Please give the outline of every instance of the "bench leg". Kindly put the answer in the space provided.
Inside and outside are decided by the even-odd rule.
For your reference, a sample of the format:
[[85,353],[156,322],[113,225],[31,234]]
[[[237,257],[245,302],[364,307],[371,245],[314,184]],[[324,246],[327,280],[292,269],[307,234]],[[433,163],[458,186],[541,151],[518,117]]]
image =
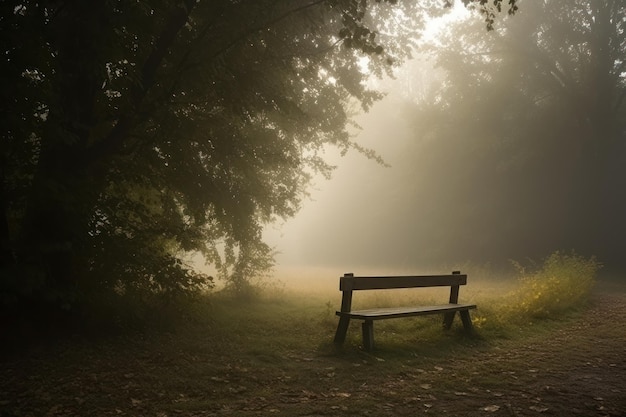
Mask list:
[[443,326],[445,330],[449,330],[451,328],[456,312],[452,311],[454,312],[449,312],[444,314],[444,317]]
[[467,333],[472,333],[473,331],[473,327],[471,319],[469,310],[462,310],[461,312],[460,310],[460,315],[464,328]]
[[371,320],[365,320],[362,324],[363,346],[366,351],[372,351],[374,348],[374,342],[373,321]]
[[334,340],[334,343],[340,345],[345,341],[346,336],[350,321],[350,317],[340,317]]

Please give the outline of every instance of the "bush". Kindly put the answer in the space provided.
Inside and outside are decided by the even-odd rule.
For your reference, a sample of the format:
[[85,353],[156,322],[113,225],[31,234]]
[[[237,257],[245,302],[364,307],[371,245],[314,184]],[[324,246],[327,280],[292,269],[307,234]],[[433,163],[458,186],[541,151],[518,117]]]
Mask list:
[[568,254],[557,251],[544,260],[542,265],[530,271],[515,261],[514,264],[520,273],[520,288],[513,293],[514,300],[512,304],[513,311],[535,318],[546,318],[558,313],[578,307],[586,302],[595,283],[598,270],[601,268],[601,264],[593,257],[587,259],[574,253]]

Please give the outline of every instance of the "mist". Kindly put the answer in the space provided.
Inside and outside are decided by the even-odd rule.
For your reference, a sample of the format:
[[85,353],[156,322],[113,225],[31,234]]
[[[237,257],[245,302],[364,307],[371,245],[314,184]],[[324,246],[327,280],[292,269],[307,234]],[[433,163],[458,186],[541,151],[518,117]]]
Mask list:
[[[378,82],[386,97],[355,120],[361,129],[355,131],[357,143],[374,150],[389,164],[387,168],[353,151],[343,158],[329,151],[329,160],[338,166],[330,182],[318,177],[310,197],[294,219],[268,227],[265,238],[278,251],[276,272],[328,267],[339,272],[358,270],[420,270],[464,264],[508,265],[510,261],[539,261],[556,251],[574,251],[585,256],[596,256],[609,270],[624,270],[622,251],[626,229],[622,214],[625,207],[624,172],[626,111],[623,101],[626,85],[623,57],[624,19],[617,4],[601,4],[582,10],[594,23],[589,27],[568,2],[554,2],[544,5],[524,2],[522,11],[512,19],[504,19],[496,30],[486,33],[480,22],[464,21],[444,26],[430,42],[425,42],[416,58],[399,69],[397,79]],[[604,47],[596,40],[603,35]]]
[[[330,181],[318,176],[309,199],[295,218],[267,229],[268,240],[275,245],[279,252],[277,260],[280,265],[293,266],[297,265],[310,266],[319,265],[332,266],[355,265],[378,266],[393,265],[398,266],[411,265],[416,253],[427,249],[417,237],[407,233],[402,223],[411,219],[406,212],[407,193],[415,190],[415,184],[407,181],[407,165],[411,163],[406,157],[406,150],[412,140],[410,121],[396,110],[404,100],[397,91],[390,91],[388,96],[376,105],[369,113],[359,116],[356,120],[363,130],[357,134],[357,141],[364,146],[375,150],[389,166],[384,166],[355,152],[342,157],[329,151],[329,158],[337,167]],[[389,83],[394,87],[400,83]]]

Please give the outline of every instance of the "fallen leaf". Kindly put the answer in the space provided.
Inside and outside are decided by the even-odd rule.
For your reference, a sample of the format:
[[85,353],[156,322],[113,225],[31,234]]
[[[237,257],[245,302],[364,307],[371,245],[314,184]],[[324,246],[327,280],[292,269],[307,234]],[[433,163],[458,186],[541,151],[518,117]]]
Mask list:
[[548,407],[532,406],[530,406],[529,409],[530,409],[537,412],[542,413],[546,411],[548,411]]
[[501,407],[497,405],[490,405],[482,408],[481,410],[489,412],[494,412],[498,411]]
[[425,389],[430,389],[432,387],[431,384],[420,384],[420,386],[419,384],[420,388]]

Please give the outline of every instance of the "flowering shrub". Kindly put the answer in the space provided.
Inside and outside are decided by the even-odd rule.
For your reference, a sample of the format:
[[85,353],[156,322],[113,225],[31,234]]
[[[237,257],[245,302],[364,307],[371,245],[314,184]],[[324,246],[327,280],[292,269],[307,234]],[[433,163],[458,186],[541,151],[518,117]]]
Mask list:
[[544,318],[563,311],[577,307],[586,302],[595,282],[597,273],[602,265],[593,257],[587,259],[574,253],[568,254],[557,251],[548,257],[541,266],[533,271],[529,271],[518,263],[513,262],[521,275],[519,288],[513,294],[514,299],[513,310],[526,315],[537,318]]

